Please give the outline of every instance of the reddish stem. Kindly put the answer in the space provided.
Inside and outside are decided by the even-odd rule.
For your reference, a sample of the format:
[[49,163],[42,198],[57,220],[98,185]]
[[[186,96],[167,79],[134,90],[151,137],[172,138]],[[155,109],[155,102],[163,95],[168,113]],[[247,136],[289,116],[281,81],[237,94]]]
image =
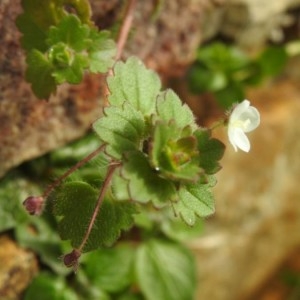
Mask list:
[[100,209],[102,202],[103,204],[104,197],[111,180],[113,174],[116,168],[120,166],[122,164],[118,163],[111,163],[108,170],[98,198],[96,205],[87,229],[84,236],[82,241],[78,249],[81,253],[89,237],[95,222]]
[[120,59],[127,40],[132,23],[133,19],[134,10],[136,5],[136,0],[129,0],[126,10],[124,19],[120,30],[119,33],[117,41],[117,53],[115,57],[116,61]]
[[92,159],[98,154],[102,151],[105,146],[106,145],[101,145],[101,146],[87,156],[72,167],[56,180],[50,185],[49,185],[45,191],[42,196],[45,200],[55,188],[61,184],[63,180],[69,176],[70,174],[74,172],[82,166]]
[[[118,35],[117,42],[117,52],[115,58],[115,62],[117,62],[121,58],[126,42],[128,38],[129,32],[132,25],[133,18],[135,6],[136,6],[136,0],[129,0],[126,8],[125,15],[123,22]],[[105,85],[105,89],[104,93],[105,97],[105,101],[104,106],[108,106],[108,97],[110,93],[107,85]],[[108,71],[107,76],[109,76],[113,75],[113,70],[111,67]]]

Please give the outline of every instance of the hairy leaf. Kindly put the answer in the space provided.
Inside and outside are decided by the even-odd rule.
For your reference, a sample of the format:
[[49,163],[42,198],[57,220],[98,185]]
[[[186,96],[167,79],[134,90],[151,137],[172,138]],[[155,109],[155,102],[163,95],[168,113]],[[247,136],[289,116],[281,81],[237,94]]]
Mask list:
[[199,159],[200,157],[200,166],[205,170],[206,174],[214,174],[219,171],[221,167],[218,161],[222,158],[225,150],[225,146],[222,142],[217,139],[211,137],[211,131],[204,129],[200,129],[195,132],[195,136],[197,137],[198,141],[198,149],[200,154]]
[[155,206],[160,207],[164,205],[168,202],[176,199],[176,192],[175,185],[171,182],[165,179],[161,178],[156,170],[152,168],[149,163],[147,158],[140,152],[130,152],[126,157],[123,167],[121,172],[124,178],[128,180],[128,189],[130,198],[134,201],[145,203],[151,201]]
[[195,224],[196,220],[196,216],[201,217],[205,217],[210,215],[215,212],[214,205],[214,200],[211,188],[215,183],[215,179],[211,175],[209,183],[205,184],[199,184],[201,183],[193,184],[189,184],[180,188],[179,192],[179,196],[180,200],[172,205],[175,211],[187,224],[191,226]]
[[90,30],[87,25],[81,23],[79,19],[75,15],[71,14],[62,19],[60,23],[56,26],[51,27],[49,31],[47,42],[48,45],[54,45],[58,43],[62,42],[66,44],[71,48],[77,51],[81,51],[85,49],[87,45],[87,42]]
[[194,299],[194,297],[196,286],[196,276],[195,263],[193,257],[189,251],[179,244],[167,242],[159,240],[150,240],[150,241],[140,246],[137,252],[136,269],[138,283],[147,300],[156,300],[160,299],[169,300],[189,300]]
[[108,84],[111,94],[109,98],[110,105],[121,106],[125,101],[129,101],[136,110],[141,111],[145,115],[150,116],[154,111],[156,98],[160,90],[161,86],[160,79],[156,73],[146,68],[140,60],[135,57],[131,57],[124,63],[119,61],[114,68],[114,75],[108,78]]
[[107,149],[107,153],[116,159],[120,159],[123,155],[125,153],[129,151],[136,150],[140,148],[145,126],[144,121],[143,115],[139,112],[130,104],[130,103],[126,102],[120,107],[113,106],[106,108],[104,112],[105,116],[101,118],[94,122],[93,127],[95,131],[101,139],[104,142],[108,144]]
[[[83,182],[68,182],[59,189],[54,196],[55,198],[54,213],[58,216],[62,216],[59,222],[59,232],[63,240],[71,240],[72,247],[79,248],[85,234],[96,204],[98,192],[88,184]],[[116,202],[106,197],[102,204],[94,225],[83,251],[87,252],[102,246],[111,246],[119,237],[122,230],[126,230],[130,228],[133,222],[132,214],[136,212],[133,204],[126,202]]]
[[90,63],[90,71],[94,73],[100,72],[101,73],[105,73],[113,65],[114,61],[114,57],[116,53],[116,48],[115,44],[113,40],[109,38],[109,32],[105,31],[101,31],[99,32],[91,28],[90,37],[91,43],[88,48],[88,52]]
[[194,130],[197,126],[195,122],[194,116],[192,112],[189,107],[185,104],[183,104],[179,97],[175,93],[175,92],[169,89],[160,94],[157,99],[156,103],[156,107],[158,118],[165,121],[167,123],[173,120],[176,124],[179,129],[183,128],[187,126],[191,126]]

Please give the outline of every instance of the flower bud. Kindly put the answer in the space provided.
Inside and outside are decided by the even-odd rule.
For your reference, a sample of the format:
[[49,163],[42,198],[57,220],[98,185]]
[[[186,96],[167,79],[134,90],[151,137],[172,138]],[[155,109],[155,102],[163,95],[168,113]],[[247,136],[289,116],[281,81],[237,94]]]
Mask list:
[[80,255],[81,257],[81,252],[79,250],[75,249],[73,249],[70,253],[66,254],[62,257],[64,265],[67,267],[73,267],[74,271],[75,272],[76,272],[78,267],[79,261]]
[[23,203],[23,204],[27,212],[32,215],[39,215],[42,213],[44,201],[44,198],[40,196],[29,196],[28,199],[27,197]]

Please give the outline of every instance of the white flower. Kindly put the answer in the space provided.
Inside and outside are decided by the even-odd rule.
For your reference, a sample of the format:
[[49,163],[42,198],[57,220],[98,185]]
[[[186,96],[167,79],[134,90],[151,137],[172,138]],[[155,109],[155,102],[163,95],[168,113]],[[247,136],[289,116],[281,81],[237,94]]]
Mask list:
[[242,151],[249,152],[250,148],[250,143],[245,133],[249,132],[255,129],[259,126],[260,122],[260,115],[258,111],[255,107],[251,106],[249,100],[244,100],[244,101],[236,105],[233,109],[229,118],[228,127],[228,135],[230,143],[231,143],[236,151],[237,151],[239,147]]

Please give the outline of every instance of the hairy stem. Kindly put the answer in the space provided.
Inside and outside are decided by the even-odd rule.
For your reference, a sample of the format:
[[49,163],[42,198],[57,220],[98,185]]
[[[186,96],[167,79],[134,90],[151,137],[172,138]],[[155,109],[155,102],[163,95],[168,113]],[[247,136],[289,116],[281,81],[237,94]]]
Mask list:
[[134,10],[136,5],[137,0],[129,0],[128,3],[126,10],[124,19],[121,28],[119,32],[117,43],[117,53],[115,57],[116,61],[120,59],[127,40],[132,23],[133,19]]
[[105,145],[102,145],[95,150],[72,167],[61,176],[57,179],[50,185],[49,185],[45,191],[42,196],[45,200],[55,188],[61,184],[63,180],[67,178],[67,177],[78,169],[92,159],[97,155],[104,149]]
[[88,239],[93,227],[100,209],[101,205],[103,202],[105,194],[108,188],[113,174],[116,168],[120,166],[122,164],[120,163],[112,163],[110,165],[106,175],[106,177],[102,186],[101,189],[96,205],[87,229],[84,236],[82,241],[78,249],[81,253]]
[[[115,62],[117,62],[121,58],[129,33],[130,29],[132,25],[134,11],[136,4],[136,0],[128,0],[128,4],[127,5],[124,19],[118,35],[117,42],[117,52],[115,58]],[[105,89],[104,93],[105,97],[105,101],[104,105],[107,106],[108,104],[108,97],[110,93],[107,85],[105,85]],[[113,75],[113,70],[111,67],[106,75],[109,76]]]

